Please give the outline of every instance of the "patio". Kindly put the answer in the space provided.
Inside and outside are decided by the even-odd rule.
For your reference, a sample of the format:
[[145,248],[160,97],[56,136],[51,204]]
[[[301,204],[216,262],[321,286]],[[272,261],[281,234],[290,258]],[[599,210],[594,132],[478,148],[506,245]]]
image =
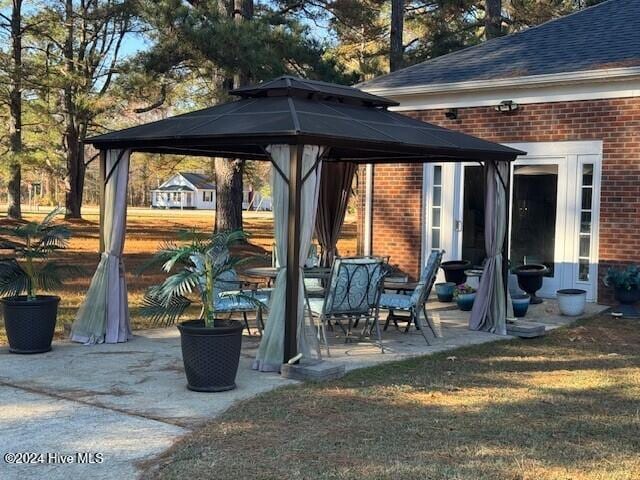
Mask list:
[[[236,390],[210,395],[186,390],[178,333],[175,328],[137,331],[134,340],[126,343],[83,346],[66,341],[57,342],[51,352],[36,356],[18,356],[9,354],[5,346],[0,351],[0,400],[4,407],[0,413],[0,437],[16,451],[59,452],[90,451],[104,453],[105,465],[86,465],[34,467],[0,465],[1,478],[29,478],[28,473],[40,478],[46,467],[49,479],[68,478],[85,472],[95,478],[112,478],[117,472],[122,479],[133,476],[139,462],[152,458],[172,445],[174,441],[198,425],[217,416],[236,403],[281,386],[297,383],[274,373],[267,374],[250,369],[257,351],[259,336],[245,337]],[[386,353],[382,355],[377,346],[367,341],[345,344],[341,338],[330,335],[331,352],[330,363],[344,363],[349,370],[470,345],[512,338],[468,330],[468,314],[431,299],[428,310],[442,330],[442,338],[434,339],[430,347],[413,328],[408,334],[390,327],[383,335]],[[543,323],[550,329],[571,323],[577,319],[558,316],[556,302],[548,299],[544,304],[532,306],[527,318]],[[601,305],[589,304],[584,316],[590,316],[605,310]]]

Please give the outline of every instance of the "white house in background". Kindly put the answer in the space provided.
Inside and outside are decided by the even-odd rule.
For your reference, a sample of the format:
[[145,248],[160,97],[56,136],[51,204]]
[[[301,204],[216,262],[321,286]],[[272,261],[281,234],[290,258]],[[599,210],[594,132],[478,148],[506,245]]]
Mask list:
[[[188,209],[216,209],[216,191],[215,184],[202,174],[190,172],[178,172],[162,184],[158,188],[151,190],[151,206],[155,208]],[[254,191],[252,186],[245,186],[243,194],[243,210],[271,210],[271,198],[262,196],[259,192]]]

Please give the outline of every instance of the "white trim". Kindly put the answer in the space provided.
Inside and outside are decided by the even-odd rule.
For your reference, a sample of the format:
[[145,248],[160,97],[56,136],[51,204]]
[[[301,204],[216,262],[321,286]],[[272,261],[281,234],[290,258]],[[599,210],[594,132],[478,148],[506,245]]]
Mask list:
[[406,87],[385,87],[381,88],[362,86],[363,90],[373,94],[392,97],[396,96],[461,91],[488,89],[501,89],[507,87],[522,87],[529,88],[533,86],[566,84],[567,83],[575,84],[577,82],[591,82],[595,80],[604,81],[613,81],[617,79],[626,79],[630,77],[640,77],[640,66],[580,71],[506,78],[447,83],[415,85]]
[[364,229],[363,250],[363,254],[367,256],[371,255],[372,245],[372,229],[373,195],[373,164],[367,164],[365,168],[365,194],[364,217]]
[[[556,254],[562,253],[562,263],[567,255],[573,258],[577,251],[577,231],[579,231],[579,214],[576,210],[579,206],[579,173],[574,167],[586,162],[594,164],[592,212],[591,261],[594,277],[587,283],[579,282],[576,277],[577,271],[564,269],[558,273],[564,276],[555,280],[561,284],[563,288],[583,288],[588,290],[588,301],[597,301],[598,287],[600,212],[603,140],[588,141],[542,142],[520,142],[504,143],[503,145],[528,152],[526,156],[519,157],[514,165],[536,163],[555,164],[560,156],[571,160],[570,165],[561,163],[558,172],[567,183],[563,185],[559,183],[557,188],[566,190],[570,188],[576,190],[574,195],[568,196],[565,201],[570,202],[569,209],[564,204],[564,210],[558,213],[557,224],[571,239],[572,246],[560,250],[557,243],[563,239],[556,238]],[[449,188],[443,188],[441,199],[442,210],[441,217],[441,247],[447,250],[446,258],[456,259],[461,257],[462,233],[456,231],[455,220],[461,219],[462,197],[465,164],[444,164],[442,184]],[[422,216],[424,223],[421,252],[424,259],[431,247],[430,232],[430,216],[433,162],[423,166],[423,209]],[[573,222],[573,227],[566,228],[566,222]],[[509,230],[512,227],[510,210]],[[555,293],[547,290],[546,295]]]
[[503,88],[491,90],[451,92],[402,96],[393,94],[387,96],[400,102],[400,106],[392,107],[391,110],[404,111],[491,106],[495,106],[504,100],[511,100],[520,105],[558,102],[640,97],[640,77],[622,82],[613,82],[603,81],[586,84],[535,86],[527,88]]

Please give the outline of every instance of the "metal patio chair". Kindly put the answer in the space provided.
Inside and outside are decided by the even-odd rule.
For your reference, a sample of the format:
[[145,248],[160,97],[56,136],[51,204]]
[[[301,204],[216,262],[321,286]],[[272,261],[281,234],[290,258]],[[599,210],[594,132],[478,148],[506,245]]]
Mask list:
[[[382,258],[368,257],[357,257],[353,258],[338,258],[334,261],[330,275],[326,297],[324,299],[307,297],[307,305],[311,315],[319,317],[319,340],[324,341],[328,355],[329,349],[326,334],[326,326],[328,322],[332,321],[342,329],[346,336],[346,341],[350,340],[352,328],[361,320],[365,321],[360,337],[370,335],[375,327],[379,347],[384,354],[379,320],[379,303],[383,281],[386,271],[386,265]],[[347,328],[341,323],[346,320]]]
[[440,336],[436,331],[435,327],[426,310],[425,304],[429,296],[437,275],[444,251],[440,250],[431,252],[426,265],[422,272],[418,283],[411,295],[387,293],[382,293],[380,300],[380,308],[387,309],[389,313],[383,329],[386,331],[392,317],[397,325],[394,315],[394,311],[401,311],[408,312],[407,324],[405,331],[409,331],[412,322],[422,334],[427,344],[430,344],[421,317],[423,313],[427,324],[436,338]]
[[214,307],[217,312],[227,313],[231,316],[234,313],[242,313],[244,324],[250,336],[251,334],[247,313],[255,311],[257,328],[261,334],[264,329],[263,311],[268,305],[272,289],[246,288],[251,284],[239,279],[235,270],[228,270],[219,275],[214,284],[214,299],[215,303]]

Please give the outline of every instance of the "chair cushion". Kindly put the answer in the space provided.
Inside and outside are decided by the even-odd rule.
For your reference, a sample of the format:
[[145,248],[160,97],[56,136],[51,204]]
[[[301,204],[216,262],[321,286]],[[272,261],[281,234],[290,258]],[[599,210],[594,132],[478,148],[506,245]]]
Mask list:
[[409,310],[412,304],[410,295],[383,293],[380,299],[380,308],[389,309],[396,309]]
[[319,315],[321,314],[323,310],[324,300],[323,298],[309,298],[309,305],[311,310],[314,315]]
[[257,309],[257,306],[247,298],[242,297],[238,297],[235,295],[242,295],[247,297],[251,297],[266,306],[268,305],[270,299],[271,289],[258,289],[260,290],[243,292],[237,291],[232,291],[222,292],[216,301],[215,309],[222,312],[237,311],[252,311]]

